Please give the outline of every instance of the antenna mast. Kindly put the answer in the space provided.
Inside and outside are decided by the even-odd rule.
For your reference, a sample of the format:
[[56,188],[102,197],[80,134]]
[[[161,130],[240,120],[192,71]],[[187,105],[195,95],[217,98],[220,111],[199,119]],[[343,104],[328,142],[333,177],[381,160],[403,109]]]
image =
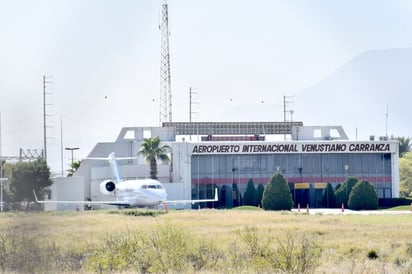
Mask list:
[[292,103],[292,101],[288,101],[286,100],[290,98],[293,96],[288,96],[284,95],[283,98],[283,102],[284,122],[287,122],[287,112],[289,112],[291,117],[290,119],[291,121],[293,120],[293,116],[292,116],[294,111],[290,109],[288,109],[288,104],[291,103]]
[[199,103],[197,102],[193,102],[192,98],[194,97],[192,96],[199,93],[193,91],[197,89],[198,88],[189,87],[189,121],[191,124],[192,120],[192,114],[194,114],[198,112],[193,112],[192,109],[192,105],[196,103]]
[[[293,112],[292,110],[288,110],[288,104],[292,102],[291,101],[287,101],[287,99],[291,98],[291,96],[288,96],[284,95],[283,98],[283,106],[284,118],[284,122],[287,122],[287,112],[290,112],[291,120],[292,123],[293,117],[292,119]],[[284,136],[284,140],[286,140],[286,133]]]
[[388,111],[388,106],[387,104],[386,115],[386,122],[385,129],[386,133],[385,131],[386,136],[386,140],[388,137],[388,130],[387,132],[388,124],[388,114],[389,116]]
[[43,158],[47,163],[47,126],[48,128],[47,121],[47,116],[51,116],[47,114],[47,110],[46,106],[49,104],[46,104],[46,95],[51,94],[47,92],[47,84],[51,84],[53,82],[47,80],[46,76],[43,76],[43,120],[44,142],[43,153]]
[[164,122],[172,122],[172,104],[171,97],[172,99],[171,90],[171,83],[170,66],[169,43],[169,38],[170,34],[168,24],[168,4],[165,0],[162,5],[161,22],[159,28],[161,32],[161,57],[160,80],[160,126]]

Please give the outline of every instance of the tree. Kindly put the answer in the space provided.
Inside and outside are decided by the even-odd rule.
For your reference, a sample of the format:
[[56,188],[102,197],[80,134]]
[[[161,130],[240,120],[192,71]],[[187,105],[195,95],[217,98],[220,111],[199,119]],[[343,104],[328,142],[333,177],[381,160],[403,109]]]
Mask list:
[[341,185],[335,192],[336,197],[336,201],[338,208],[342,203],[346,206],[344,207],[348,207],[348,201],[350,193],[353,187],[358,181],[359,180],[355,177],[347,177],[346,179]]
[[261,207],[262,205],[262,199],[264,191],[264,186],[261,184],[260,183],[257,187],[256,192],[256,199],[257,205]]
[[80,161],[73,161],[70,165],[70,169],[66,170],[68,171],[67,177],[69,177],[73,176],[73,175],[80,166],[82,162],[82,160],[78,160]]
[[11,175],[11,165],[10,163],[6,163],[6,160],[0,159],[1,168],[0,169],[1,173],[0,174],[0,178],[6,179],[5,180],[1,182],[2,191],[3,197],[2,196],[3,202],[3,210],[8,210],[9,208],[10,199],[9,188],[10,182],[9,178],[11,178],[10,173]]
[[29,162],[19,162],[12,166],[12,175],[10,187],[10,190],[13,202],[19,203],[23,201],[27,201],[26,209],[27,211],[31,203],[34,199],[33,190],[37,193],[41,193],[45,187],[51,186],[52,182],[50,178],[50,171],[45,160],[40,158],[35,161]]
[[328,183],[326,188],[324,189],[322,199],[322,203],[324,207],[328,208],[332,208],[336,207],[336,198],[335,193],[331,184],[329,183]]
[[293,203],[292,197],[287,183],[283,176],[279,172],[272,177],[270,181],[266,186],[263,193],[262,201],[262,205],[265,210],[291,210]]
[[412,193],[412,152],[406,152],[403,157],[399,159],[399,165],[400,185],[400,197],[411,197]]
[[257,204],[256,187],[255,189],[254,183],[252,179],[249,179],[243,199],[243,204],[245,205],[256,206]]
[[397,137],[394,139],[399,141],[399,156],[402,157],[408,152],[411,150],[412,143],[411,142],[411,138],[409,137]]
[[377,209],[378,207],[378,199],[377,194],[373,186],[369,182],[364,180],[359,180],[354,186],[349,196],[348,204],[349,208],[354,210],[358,210]]
[[137,155],[141,155],[145,157],[146,162],[150,164],[150,178],[155,179],[157,179],[158,170],[157,169],[157,159],[159,159],[163,162],[168,163],[170,160],[166,152],[166,151],[170,149],[170,145],[160,145],[160,138],[158,137],[155,137],[151,138],[145,138]]

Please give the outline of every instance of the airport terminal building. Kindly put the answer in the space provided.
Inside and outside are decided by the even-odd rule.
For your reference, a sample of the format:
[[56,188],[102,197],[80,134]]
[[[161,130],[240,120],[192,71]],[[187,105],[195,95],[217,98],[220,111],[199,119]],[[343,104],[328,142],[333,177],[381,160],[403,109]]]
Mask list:
[[[308,205],[315,207],[322,207],[322,193],[328,182],[335,186],[343,182],[348,175],[369,181],[375,188],[379,198],[399,197],[398,142],[381,137],[377,140],[357,141],[349,141],[341,126],[305,126],[300,122],[169,122],[160,127],[135,127],[123,128],[115,142],[98,143],[87,157],[105,157],[113,151],[119,157],[136,156],[143,138],[159,136],[162,142],[171,146],[170,156],[171,162],[167,164],[159,163],[159,181],[164,184],[170,200],[212,198],[216,186],[219,190],[219,203],[203,203],[201,207],[223,207],[228,208],[241,205],[248,181],[253,180],[255,186],[267,184],[275,173],[280,172],[287,181],[295,204]],[[99,191],[99,185],[101,181],[112,178],[109,165],[103,161],[85,160],[72,178],[58,179],[52,187],[52,199],[80,200],[78,199],[107,200]],[[144,178],[149,176],[149,165],[141,158],[119,162],[120,172],[124,178]],[[70,180],[75,180],[80,187],[79,193],[71,193],[72,197],[65,197]],[[185,207],[196,207],[199,205],[186,205]]]

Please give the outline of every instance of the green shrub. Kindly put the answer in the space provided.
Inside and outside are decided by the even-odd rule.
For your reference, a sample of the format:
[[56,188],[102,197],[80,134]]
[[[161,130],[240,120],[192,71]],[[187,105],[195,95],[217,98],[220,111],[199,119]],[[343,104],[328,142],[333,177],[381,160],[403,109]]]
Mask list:
[[367,257],[370,259],[377,259],[379,257],[377,251],[372,249],[373,250],[369,250],[368,253]]
[[335,188],[335,192],[342,186],[340,185],[342,184],[338,183]]
[[335,192],[336,198],[336,206],[339,207],[343,204],[342,203],[344,204],[347,209],[348,205],[348,201],[351,191],[354,186],[358,181],[359,180],[355,177],[348,177],[342,184]]
[[349,196],[349,200],[348,204],[350,209],[359,210],[374,209],[378,209],[378,199],[377,194],[373,186],[367,181],[363,180],[357,182],[353,188]]
[[324,189],[322,197],[322,205],[327,208],[335,208],[336,206],[336,198],[335,193],[331,184],[329,183],[328,183],[326,188]]
[[279,172],[272,177],[270,182],[266,186],[263,193],[262,205],[265,210],[291,210],[293,203],[292,196],[289,189],[288,185],[283,176]]
[[243,204],[245,205],[256,206],[257,204],[256,190],[252,179],[251,178],[248,182],[243,198]]
[[257,205],[261,207],[262,207],[262,199],[264,190],[264,186],[261,184],[260,183],[257,187],[256,192],[256,197]]

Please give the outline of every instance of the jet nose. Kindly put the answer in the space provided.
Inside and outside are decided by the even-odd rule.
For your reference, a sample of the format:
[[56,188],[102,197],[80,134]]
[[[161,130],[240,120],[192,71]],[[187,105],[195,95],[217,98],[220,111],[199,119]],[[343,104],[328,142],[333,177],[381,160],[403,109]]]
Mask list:
[[152,199],[157,201],[162,202],[166,201],[167,195],[165,191],[163,190],[164,191],[159,191],[153,192],[150,194]]

